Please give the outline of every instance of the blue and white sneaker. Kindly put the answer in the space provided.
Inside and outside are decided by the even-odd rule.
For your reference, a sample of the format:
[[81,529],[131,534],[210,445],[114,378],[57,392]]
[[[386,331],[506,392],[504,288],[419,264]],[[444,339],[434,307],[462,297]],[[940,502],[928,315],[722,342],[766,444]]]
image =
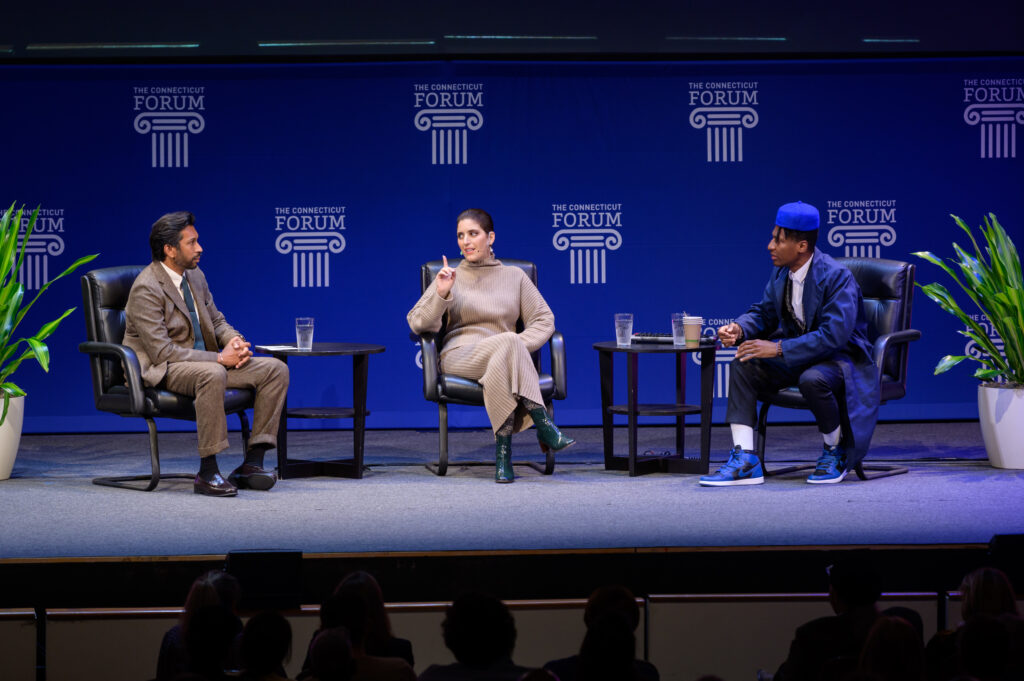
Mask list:
[[815,470],[806,480],[809,484],[826,484],[842,482],[847,475],[845,450],[840,446],[831,448],[824,446],[823,451],[817,462]]
[[698,480],[701,486],[724,486],[764,484],[764,478],[762,466],[757,455],[753,452],[742,450],[739,446],[735,446],[730,452],[730,456],[726,463],[713,474],[703,476]]

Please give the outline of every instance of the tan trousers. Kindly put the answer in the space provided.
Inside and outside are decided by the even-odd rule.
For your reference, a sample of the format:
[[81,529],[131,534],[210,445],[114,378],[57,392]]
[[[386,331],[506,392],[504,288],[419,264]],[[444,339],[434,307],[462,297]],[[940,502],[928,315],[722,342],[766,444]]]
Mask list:
[[520,432],[532,425],[532,420],[519,402],[519,398],[525,398],[537,404],[543,404],[536,368],[526,346],[515,332],[503,332],[472,345],[464,346],[443,354],[441,359],[442,371],[478,381],[483,387],[485,408],[495,434],[511,414],[515,412],[513,432]]
[[199,451],[201,457],[214,455],[228,448],[226,415],[224,411],[224,393],[227,388],[254,389],[256,394],[252,429],[249,445],[266,444],[276,448],[280,416],[287,393],[289,378],[288,366],[276,358],[254,357],[240,369],[227,369],[216,362],[175,362],[168,365],[165,384],[169,390],[195,397]]

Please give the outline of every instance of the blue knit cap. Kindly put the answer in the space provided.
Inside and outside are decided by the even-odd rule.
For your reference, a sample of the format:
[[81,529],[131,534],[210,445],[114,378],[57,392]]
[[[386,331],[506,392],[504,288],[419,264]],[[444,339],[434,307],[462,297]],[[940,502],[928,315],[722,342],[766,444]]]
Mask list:
[[813,205],[799,202],[785,204],[778,209],[775,224],[790,230],[803,231],[816,231],[819,227],[819,212]]

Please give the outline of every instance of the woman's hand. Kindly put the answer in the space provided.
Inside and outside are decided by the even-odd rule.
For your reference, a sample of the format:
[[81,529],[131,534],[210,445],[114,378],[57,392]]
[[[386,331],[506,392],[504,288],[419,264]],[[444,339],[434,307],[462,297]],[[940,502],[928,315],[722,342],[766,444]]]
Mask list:
[[456,270],[448,266],[447,256],[442,256],[443,262],[443,266],[436,278],[436,289],[438,294],[443,298],[447,299],[455,280],[456,274]]

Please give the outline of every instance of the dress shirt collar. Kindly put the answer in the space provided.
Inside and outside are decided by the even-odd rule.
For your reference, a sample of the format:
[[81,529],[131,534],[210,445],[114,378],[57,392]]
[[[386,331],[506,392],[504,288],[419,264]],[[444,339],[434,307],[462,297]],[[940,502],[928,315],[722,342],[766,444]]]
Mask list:
[[789,274],[789,278],[798,284],[803,284],[809,270],[813,257],[813,253],[811,258],[795,272],[791,271]]
[[162,260],[160,264],[168,275],[176,290],[180,293],[178,294],[184,296],[181,292],[181,286],[183,278],[183,275],[177,273],[166,265]]

